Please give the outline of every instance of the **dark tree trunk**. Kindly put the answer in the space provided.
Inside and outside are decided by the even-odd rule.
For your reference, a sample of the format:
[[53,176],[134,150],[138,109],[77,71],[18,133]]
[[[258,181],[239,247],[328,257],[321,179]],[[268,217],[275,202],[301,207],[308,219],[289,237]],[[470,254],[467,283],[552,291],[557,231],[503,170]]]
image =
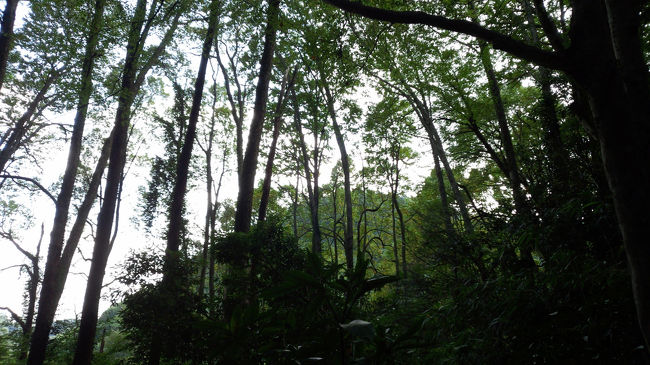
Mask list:
[[[82,66],[81,79],[77,109],[70,144],[66,168],[62,179],[61,188],[56,202],[55,213],[48,249],[48,253],[39,303],[39,311],[36,321],[36,328],[30,351],[29,364],[39,364],[44,361],[47,339],[69,269],[71,259],[67,255],[61,256],[64,246],[65,233],[69,215],[69,209],[77,174],[82,146],[82,139],[89,102],[93,87],[92,78],[96,50],[103,21],[103,14],[106,0],[96,0]],[[75,249],[78,243],[78,239],[69,242]],[[95,185],[91,199],[93,203],[97,187]],[[104,166],[100,169],[103,173]],[[88,189],[93,189],[92,184]]]
[[[231,89],[230,78],[229,78],[227,69],[221,58],[220,52],[216,41],[215,48],[216,57],[224,79],[224,85],[230,106],[231,106],[231,112],[236,130],[236,148],[235,150],[237,162],[237,173],[239,178],[241,175],[243,160],[243,128],[244,106],[244,99],[242,93],[241,86],[237,78],[238,76],[235,68],[233,66],[234,78],[235,84],[237,88],[236,101]],[[232,61],[230,65],[235,65]]]
[[108,162],[112,140],[112,133],[104,142],[99,158],[82,202],[70,232],[56,269],[56,275],[49,290],[41,289],[38,313],[36,318],[34,331],[32,335],[30,350],[30,357],[34,356],[32,364],[41,364],[44,360],[44,355],[57,306],[63,291],[71,263],[85,226],[86,222],[96,198],[103,174]]
[[426,104],[424,98],[418,98],[414,91],[406,85],[403,85],[408,91],[408,98],[416,112],[427,134],[433,153],[437,155],[439,159],[442,163],[453,194],[459,208],[465,231],[470,234],[474,231],[472,222],[468,211],[466,202],[461,193],[457,182],[446,155],[442,141],[433,121],[430,107]]
[[341,130],[337,121],[336,112],[334,108],[334,100],[327,83],[323,79],[323,85],[325,92],[328,111],[331,119],[341,157],[341,162],[344,178],[344,197],[346,213],[346,223],[344,227],[344,249],[346,260],[346,267],[351,270],[354,266],[353,228],[352,204],[351,189],[350,172],[349,159]]
[[253,114],[250,127],[248,140],[241,171],[235,217],[235,232],[248,232],[251,224],[252,205],[255,177],[259,152],[259,147],[262,135],[264,119],[267,105],[269,81],[271,77],[279,14],[279,8],[280,0],[269,0],[269,5],[267,9],[267,22],[265,33],[264,46],[260,63],[260,68]]
[[[196,136],[196,128],[202,103],[207,66],[218,20],[220,0],[211,0],[208,20],[208,27],[204,38],[200,62],[195,82],[192,103],[187,128],[181,151],[176,166],[176,180],[172,190],[169,214],[169,223],[167,235],[167,245],[163,276],[161,285],[164,298],[175,302],[175,293],[181,290],[180,286],[185,284],[177,276],[179,268],[179,251],[182,241],[184,227],[183,217],[189,170],[193,147]],[[161,349],[161,338],[163,334],[158,332],[154,334],[149,364],[156,364],[160,363]],[[176,307],[176,303],[171,303],[172,308]]]
[[216,119],[215,115],[216,111],[217,89],[216,90],[217,85],[215,80],[214,87],[214,96],[212,102],[212,113],[210,123],[210,130],[207,142],[207,146],[203,150],[206,160],[206,183],[207,203],[204,230],[204,240],[202,249],[200,274],[199,281],[198,295],[202,297],[204,296],[206,275],[208,263],[209,249],[211,237],[211,225],[213,205],[212,202],[212,186],[213,182],[212,167],[212,152],[214,136],[214,131]]
[[[265,175],[263,183],[262,192],[258,213],[258,223],[265,222],[269,200],[271,184],[271,181],[278,140],[282,126],[282,117],[285,100],[285,92],[288,75],[288,69],[284,75],[281,86],[275,111],[274,112],[273,127],[272,142],[269,151],[265,168]],[[292,84],[296,73],[294,73],[291,82]]]
[[195,137],[196,139],[196,126],[198,121],[203,95],[207,65],[215,34],[219,13],[220,0],[213,0],[210,4],[210,9],[207,32],[204,39],[200,63],[195,82],[193,98],[184,143],[177,163],[176,180],[172,191],[170,208],[167,249],[168,252],[177,252],[180,246],[182,238],[181,233],[183,225],[183,215],[186,191],[189,174],[189,168]]
[[396,193],[391,185],[391,217],[392,231],[393,249],[393,253],[395,268],[395,275],[399,277],[400,269],[400,258],[397,237],[396,219],[395,215],[396,205],[397,200],[396,197]]
[[[549,158],[550,164],[549,168],[551,177],[551,192],[556,195],[561,199],[566,196],[569,175],[568,166],[569,156],[562,142],[560,127],[555,106],[555,99],[552,93],[551,86],[551,71],[545,67],[538,67],[536,80],[540,88],[542,97],[540,101],[539,108],[540,119],[544,135],[544,143]],[[527,21],[532,44],[540,47],[540,43],[534,16],[534,10],[528,0],[522,0]]]
[[2,88],[6,73],[6,70],[13,39],[13,31],[16,14],[17,4],[18,6],[18,0],[7,0],[0,25],[0,89]]
[[314,166],[314,182],[312,188],[312,176],[309,164],[309,159],[304,138],[300,116],[300,112],[297,97],[293,86],[291,89],[292,102],[294,111],[294,125],[299,139],[301,162],[304,170],[307,183],[308,199],[312,229],[312,252],[320,256],[321,254],[321,234],[319,222],[319,196],[317,176],[318,162],[318,145],[314,146],[315,165]]
[[447,235],[447,241],[452,242],[455,238],[455,230],[451,221],[451,217],[449,205],[442,171],[438,155],[435,151],[434,154],[434,166],[441,202],[442,208],[441,212],[445,228]]
[[[522,181],[514,149],[499,85],[491,58],[488,44],[479,39],[480,53],[480,58],[488,80],[488,88],[494,106],[498,124],[501,143],[503,147],[505,158],[504,164],[506,165],[509,173],[509,180],[513,194],[514,203],[517,215],[523,220],[524,224],[535,224],[535,220],[522,188]],[[521,256],[521,261],[526,265],[532,267],[536,265],[532,256],[532,252],[533,248],[530,240],[523,240],[523,244],[520,246]]]
[[406,245],[407,245],[406,236],[404,217],[398,202],[398,195],[397,195],[399,187],[400,175],[399,163],[400,159],[400,148],[398,145],[394,161],[395,168],[394,191],[393,198],[393,202],[395,209],[397,213],[400,226],[401,245],[402,263],[402,267],[403,277],[407,277]]

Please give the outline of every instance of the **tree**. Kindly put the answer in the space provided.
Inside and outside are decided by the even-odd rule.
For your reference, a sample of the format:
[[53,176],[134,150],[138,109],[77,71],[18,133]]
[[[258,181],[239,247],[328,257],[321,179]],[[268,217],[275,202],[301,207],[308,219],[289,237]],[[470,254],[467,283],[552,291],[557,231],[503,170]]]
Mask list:
[[[128,132],[132,104],[149,71],[159,60],[174,34],[185,6],[184,2],[176,1],[167,6],[161,3],[153,2],[149,8],[149,14],[147,14],[147,0],[139,0],[136,5],[128,35],[127,50],[123,68],[114,128],[103,203],[98,216],[93,257],[86,289],[74,364],[90,364],[96,329],[99,302],[105,268],[111,248],[111,235],[116,207],[126,158]],[[170,23],[158,45],[145,48],[145,43],[152,27]],[[162,15],[158,19],[154,16],[162,11]]]
[[246,149],[239,178],[239,189],[235,219],[235,232],[247,232],[250,228],[251,223],[252,199],[257,162],[264,118],[267,105],[268,87],[271,76],[277,31],[279,22],[280,6],[280,0],[269,0],[267,11],[267,21],[264,34],[264,45],[260,62],[260,69],[255,97],[255,102]]

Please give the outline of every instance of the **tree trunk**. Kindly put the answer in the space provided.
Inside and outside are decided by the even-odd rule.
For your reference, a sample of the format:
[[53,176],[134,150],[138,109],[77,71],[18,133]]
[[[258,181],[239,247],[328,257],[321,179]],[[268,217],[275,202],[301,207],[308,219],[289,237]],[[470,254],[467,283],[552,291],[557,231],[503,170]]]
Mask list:
[[196,127],[199,116],[203,94],[207,64],[214,39],[219,13],[220,0],[213,0],[210,4],[210,9],[207,32],[204,39],[200,62],[195,84],[193,97],[185,139],[177,164],[176,181],[172,190],[170,209],[167,249],[168,252],[177,252],[181,243],[181,232],[183,224],[183,215],[189,168],[195,137],[196,139]]
[[469,234],[472,234],[474,230],[472,222],[468,212],[466,203],[461,193],[453,172],[447,158],[442,141],[432,120],[429,117],[428,125],[431,136],[430,141],[435,141],[435,146],[431,147],[437,149],[439,158],[442,163],[444,169],[452,191],[454,198],[458,204],[465,231]]
[[[161,286],[163,297],[167,300],[175,301],[175,294],[180,290],[180,286],[185,284],[177,276],[179,268],[179,248],[182,244],[183,220],[183,216],[185,205],[185,198],[194,141],[196,137],[196,127],[199,117],[203,95],[207,65],[209,59],[220,10],[220,0],[211,0],[208,20],[208,27],[204,38],[200,62],[195,83],[191,109],[184,141],[176,166],[176,180],[173,187],[169,215],[169,223],[167,235],[167,246]],[[161,338],[163,334],[158,332],[154,334],[149,364],[156,364],[160,362],[161,350]],[[176,307],[174,302],[171,306]]]
[[403,277],[407,277],[406,248],[406,235],[404,219],[403,214],[400,208],[397,194],[399,185],[400,177],[399,163],[400,159],[400,147],[398,146],[395,157],[395,180],[394,184],[395,188],[395,192],[393,195],[393,203],[395,207],[395,211],[397,212],[400,226],[401,245],[402,261],[402,267]]
[[[272,142],[269,151],[265,168],[265,175],[263,183],[262,192],[258,213],[258,224],[265,221],[269,200],[273,167],[276,153],[277,143],[282,125],[282,117],[285,99],[285,91],[288,75],[288,69],[284,74],[278,99],[274,113]],[[291,82],[292,84],[296,73],[294,73]]]
[[105,140],[100,155],[82,203],[78,210],[77,215],[56,268],[56,274],[48,290],[44,290],[45,280],[41,289],[38,311],[32,336],[29,355],[33,364],[43,364],[45,353],[51,327],[59,301],[63,291],[71,263],[85,226],[88,216],[97,196],[103,173],[108,162],[112,140],[112,135]]
[[449,205],[442,171],[440,165],[438,154],[434,151],[434,164],[435,172],[438,184],[438,188],[440,196],[442,208],[441,213],[443,217],[444,224],[447,235],[447,239],[450,243],[455,240],[455,230],[451,221],[451,217]]
[[214,87],[214,96],[212,102],[212,113],[210,123],[210,130],[206,148],[203,150],[206,158],[206,182],[207,204],[205,217],[204,234],[204,240],[202,249],[200,274],[199,281],[198,295],[202,297],[204,296],[206,274],[208,262],[208,258],[211,235],[210,229],[211,225],[213,205],[212,202],[212,186],[213,182],[212,169],[212,151],[214,136],[216,104],[217,98],[217,85],[215,80]]
[[[317,170],[314,175],[314,184],[312,189],[312,175],[309,166],[309,159],[304,138],[304,134],[302,128],[302,123],[300,119],[300,112],[297,98],[294,87],[291,88],[292,101],[294,112],[294,124],[299,140],[301,160],[307,183],[308,199],[312,229],[312,252],[320,256],[321,254],[321,234],[319,222],[319,203],[317,175]],[[316,144],[314,154],[316,158],[315,171],[318,167],[317,162],[318,153]]]
[[[512,141],[512,139],[501,95],[500,88],[490,55],[490,51],[486,42],[479,40],[480,52],[480,58],[486,74],[488,81],[489,92],[492,99],[499,127],[500,137],[505,156],[505,163],[510,174],[509,180],[513,194],[514,203],[517,215],[523,219],[524,224],[534,224],[535,219],[529,206],[524,193],[521,187],[522,182]],[[533,259],[532,254],[533,247],[528,240],[523,240],[523,244],[519,247],[521,252],[521,260],[525,265],[533,267],[536,265]]]
[[323,85],[325,92],[328,111],[331,119],[341,157],[341,162],[344,178],[344,195],[346,214],[346,223],[344,227],[344,249],[346,260],[346,267],[351,270],[354,266],[353,230],[352,202],[349,159],[342,134],[337,120],[333,97],[330,91],[328,84],[323,80]]
[[[551,192],[559,195],[560,200],[566,193],[569,172],[568,169],[568,163],[569,159],[567,151],[562,143],[560,127],[555,106],[555,99],[552,93],[551,86],[551,71],[545,67],[538,67],[536,80],[541,90],[541,98],[539,106],[539,114],[544,136],[544,143],[550,162],[551,188]],[[529,0],[522,0],[531,39],[533,45],[540,46],[541,43],[538,36],[534,16],[534,10],[531,6]]]
[[279,14],[280,0],[269,0],[267,11],[267,21],[263,51],[260,63],[260,68],[253,114],[250,127],[248,140],[241,171],[235,217],[235,232],[248,232],[250,228],[255,178],[260,143],[262,135],[264,119],[267,105],[269,81],[271,77]]
[[243,127],[244,101],[242,95],[242,91],[237,76],[236,69],[233,69],[236,87],[237,87],[237,100],[236,102],[230,87],[230,81],[227,69],[222,61],[218,47],[218,42],[215,42],[215,49],[216,57],[224,79],[224,86],[226,90],[226,94],[231,107],[231,112],[236,130],[236,148],[235,150],[237,162],[237,174],[240,179],[243,162]]
[[396,193],[391,185],[391,217],[392,231],[393,249],[393,253],[395,268],[395,275],[399,277],[400,269],[400,259],[399,250],[397,238],[397,233],[395,212],[397,199],[396,198]]
[[18,6],[18,0],[7,0],[0,25],[0,89],[2,88],[6,73],[6,71],[9,55],[12,45],[13,31],[16,14],[17,4]]

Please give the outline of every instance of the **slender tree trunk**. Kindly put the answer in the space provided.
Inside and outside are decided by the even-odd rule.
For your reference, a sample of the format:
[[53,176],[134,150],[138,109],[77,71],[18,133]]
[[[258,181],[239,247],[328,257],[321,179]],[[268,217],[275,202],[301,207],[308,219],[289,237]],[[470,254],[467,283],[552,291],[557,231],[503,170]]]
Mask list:
[[0,89],[2,88],[6,73],[6,71],[9,55],[12,46],[13,36],[13,31],[16,14],[17,4],[18,6],[18,0],[7,0],[0,25]]
[[214,39],[216,27],[219,15],[219,0],[213,0],[210,4],[210,9],[207,32],[204,39],[200,63],[195,83],[193,98],[188,123],[185,139],[177,164],[176,181],[173,189],[171,198],[167,248],[168,252],[177,252],[181,243],[181,232],[183,224],[183,216],[185,198],[189,173],[189,168],[194,142],[196,135],[196,127],[199,116],[203,94],[207,64]]
[[519,214],[528,214],[528,210],[525,196],[521,188],[521,180],[518,167],[511,136],[501,94],[500,88],[491,58],[489,48],[486,42],[479,40],[480,50],[480,58],[488,80],[489,93],[492,99],[499,127],[501,142],[503,146],[505,155],[505,163],[508,167],[515,206]]
[[98,216],[94,248],[84,300],[78,338],[73,363],[75,365],[89,365],[91,361],[96,329],[99,303],[106,264],[111,250],[111,234],[126,160],[127,140],[131,115],[131,107],[138,92],[148,72],[165,50],[166,45],[170,42],[177,25],[181,12],[177,10],[168,14],[174,19],[162,19],[171,23],[159,44],[155,47],[146,60],[140,60],[142,53],[141,43],[146,42],[150,24],[145,25],[146,0],[138,0],[132,20],[128,39],[126,56],[123,71],[111,147],[103,202]]
[[236,130],[236,148],[235,150],[237,162],[237,174],[240,179],[243,162],[243,132],[244,102],[240,85],[237,79],[237,73],[235,69],[233,69],[236,87],[237,87],[237,98],[236,102],[231,90],[229,77],[227,69],[222,61],[219,49],[218,48],[218,42],[215,42],[215,52],[218,63],[223,75],[224,81],[224,85],[229,102],[231,106],[231,112]]
[[470,234],[474,231],[472,222],[467,209],[467,205],[461,193],[453,172],[447,158],[442,141],[433,122],[429,119],[428,123],[432,136],[431,140],[435,141],[435,147],[438,151],[439,160],[441,161],[455,199],[459,207],[464,226],[465,231]]
[[[223,179],[223,177],[226,171],[226,162],[228,154],[227,151],[227,147],[225,147],[223,152],[222,163],[222,167],[216,191],[215,198],[215,203],[211,214],[210,231],[210,238],[211,242],[215,235],[216,216],[219,206],[219,197]],[[210,303],[214,303],[215,291],[215,266],[216,260],[215,253],[210,249],[209,280],[209,287],[208,291],[209,295]]]
[[[53,226],[50,236],[50,241],[39,303],[39,311],[36,321],[36,326],[30,350],[29,364],[39,364],[44,361],[47,339],[69,269],[71,257],[61,257],[64,246],[65,233],[69,214],[69,209],[78,169],[82,145],[82,139],[89,102],[93,87],[92,82],[95,54],[103,21],[103,14],[106,2],[105,0],[97,0],[90,26],[82,67],[79,96],[70,144],[67,162],[56,204]],[[70,242],[76,249],[78,240]],[[92,202],[98,186],[94,186]],[[92,185],[88,188],[93,189]]]
[[465,200],[461,193],[453,172],[447,158],[442,141],[433,121],[432,117],[431,110],[425,103],[424,98],[418,98],[414,91],[406,85],[408,92],[409,99],[419,118],[427,134],[433,153],[437,155],[439,159],[442,163],[453,194],[459,208],[465,231],[470,234],[474,232],[473,224],[470,217]]
[[280,8],[279,10],[280,0],[269,0],[269,5],[267,9],[267,21],[264,44],[261,60],[254,109],[250,127],[248,141],[241,171],[235,217],[235,232],[248,232],[251,224],[253,194],[259,149],[263,129],[263,125],[267,104],[269,80],[270,82],[276,39],[276,34],[279,20]]
[[[505,153],[505,163],[510,174],[510,180],[516,212],[527,224],[534,224],[534,218],[527,201],[524,193],[521,187],[522,182],[516,158],[511,135],[501,95],[500,88],[490,55],[490,53],[487,43],[483,41],[479,41],[480,49],[480,58],[487,77],[489,90],[493,103],[498,122],[501,142]],[[532,256],[532,245],[525,239],[523,245],[520,246],[522,262],[526,265],[534,267],[535,263]]]
[[344,178],[344,195],[346,214],[346,223],[344,227],[344,248],[346,259],[346,267],[351,270],[354,266],[353,230],[352,202],[349,159],[342,134],[337,120],[333,97],[330,91],[328,84],[323,80],[323,85],[325,92],[328,111],[331,119],[341,157],[341,162]]
[[[282,117],[285,99],[285,92],[288,76],[288,68],[282,80],[280,92],[274,113],[272,141],[269,151],[265,168],[265,175],[263,183],[262,192],[258,213],[258,223],[265,222],[269,200],[272,174],[278,139],[280,134],[280,130],[282,127]],[[291,81],[293,84],[293,76]]]
[[316,156],[315,173],[315,181],[312,189],[312,175],[309,166],[309,159],[304,138],[300,116],[300,112],[297,97],[293,86],[291,89],[292,102],[294,111],[294,126],[298,136],[300,148],[301,161],[307,183],[308,199],[312,229],[312,251],[320,256],[321,252],[321,234],[319,222],[318,201],[318,192],[317,171],[318,166],[317,155],[318,157],[317,145],[313,146],[315,147],[314,156]]
[[[204,38],[200,62],[195,82],[192,103],[185,138],[176,166],[176,180],[173,187],[169,215],[169,223],[167,235],[167,246],[165,258],[165,264],[161,287],[166,300],[174,301],[175,295],[185,283],[181,282],[182,278],[178,277],[179,265],[179,249],[183,240],[183,216],[189,171],[189,167],[192,155],[193,146],[196,136],[196,128],[202,103],[206,72],[220,11],[220,0],[211,0],[208,20],[208,27]],[[162,333],[155,333],[151,353],[150,364],[156,364],[160,363]],[[176,303],[171,306],[176,309]]]
[[395,211],[397,212],[400,226],[401,245],[402,261],[402,267],[403,277],[407,277],[406,248],[407,243],[406,240],[406,235],[404,219],[403,214],[401,210],[399,205],[397,192],[399,188],[400,174],[399,164],[400,158],[400,147],[398,144],[394,159],[395,173],[395,178],[394,182],[395,192],[393,195],[393,203],[395,207]]
[[211,224],[213,206],[212,201],[212,186],[213,182],[212,169],[212,149],[214,137],[215,119],[215,109],[217,97],[217,93],[216,89],[217,85],[215,80],[214,87],[214,95],[212,103],[212,113],[210,123],[210,130],[206,148],[203,150],[206,158],[206,181],[207,203],[204,230],[204,239],[201,260],[201,267],[198,292],[199,296],[204,297],[205,283],[211,234],[210,230]]
[[298,238],[297,217],[298,197],[298,193],[299,181],[300,177],[298,173],[296,173],[296,181],[293,199],[292,204],[292,220],[293,236]]
[[332,231],[334,250],[334,261],[335,265],[338,265],[338,230],[337,232],[338,224],[337,202],[338,184],[338,176],[336,176],[332,186],[333,189],[332,194],[333,218],[333,224]]
[[[560,194],[560,198],[565,195],[567,186],[569,173],[568,166],[569,156],[562,142],[560,127],[555,106],[555,99],[551,90],[551,71],[547,68],[538,66],[537,82],[540,88],[542,97],[540,101],[540,119],[544,135],[544,141],[551,165],[549,169],[552,177],[551,188],[552,192]],[[538,47],[541,43],[538,36],[534,18],[534,10],[531,6],[529,0],[522,0],[532,43]]]
[[451,220],[451,216],[450,211],[443,175],[440,165],[438,154],[434,152],[434,164],[435,172],[438,184],[438,188],[440,196],[442,208],[441,212],[445,228],[447,235],[447,240],[451,242],[455,239],[455,231]]
[[[108,162],[110,151],[112,137],[108,137],[104,142],[99,159],[97,163],[81,205],[78,210],[76,218],[70,231],[69,235],[57,266],[56,275],[50,290],[46,292],[43,288],[41,289],[38,313],[36,317],[35,326],[32,336],[30,350],[30,357],[33,357],[34,364],[41,364],[44,360],[44,351],[46,347],[51,327],[55,314],[58,303],[62,294],[73,257],[79,242],[89,214],[92,207],[96,199],[102,176]],[[43,348],[43,353],[39,360],[39,349]]]

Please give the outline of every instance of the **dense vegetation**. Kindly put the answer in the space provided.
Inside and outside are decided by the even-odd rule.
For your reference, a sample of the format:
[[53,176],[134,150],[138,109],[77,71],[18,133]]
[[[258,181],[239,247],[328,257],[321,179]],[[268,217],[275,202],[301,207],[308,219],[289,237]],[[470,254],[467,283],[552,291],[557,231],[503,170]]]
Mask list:
[[[401,1],[293,0],[31,0],[7,0],[0,25],[0,124],[0,235],[3,252],[13,250],[25,287],[23,312],[0,301],[0,362],[4,364],[355,364],[650,363],[650,214],[650,90],[650,5],[641,1],[587,0]],[[62,319],[56,314],[66,282],[76,268],[87,276],[83,308],[77,319]],[[106,266],[115,247],[134,247],[117,267]],[[118,233],[118,226],[131,224],[145,235],[146,243]],[[112,307],[100,314],[101,298],[110,299]],[[37,243],[26,232],[41,232]]]

